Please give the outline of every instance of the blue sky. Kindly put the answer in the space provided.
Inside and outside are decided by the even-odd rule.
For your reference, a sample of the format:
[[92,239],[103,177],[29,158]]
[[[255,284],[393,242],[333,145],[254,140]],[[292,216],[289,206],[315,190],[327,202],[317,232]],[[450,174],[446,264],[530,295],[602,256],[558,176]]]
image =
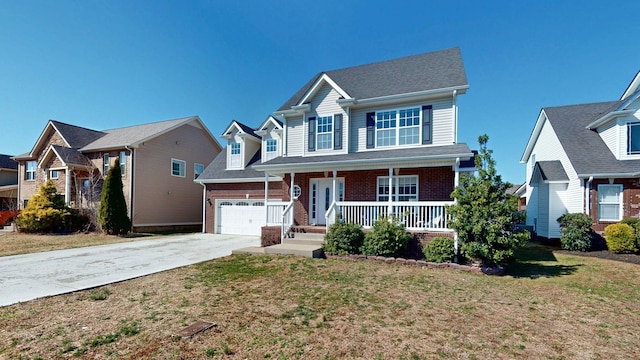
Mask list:
[[546,1],[288,1],[146,1],[126,0],[67,1],[0,0],[0,153],[15,155],[29,151],[49,119],[101,130],[198,114],[217,139],[232,119],[255,127],[318,72],[460,46],[471,89],[459,99],[459,141],[477,149],[477,136],[486,133],[502,178],[516,184],[524,181],[524,166],[518,163],[541,107],[602,101],[617,100],[640,68],[640,52],[638,48],[640,1]]

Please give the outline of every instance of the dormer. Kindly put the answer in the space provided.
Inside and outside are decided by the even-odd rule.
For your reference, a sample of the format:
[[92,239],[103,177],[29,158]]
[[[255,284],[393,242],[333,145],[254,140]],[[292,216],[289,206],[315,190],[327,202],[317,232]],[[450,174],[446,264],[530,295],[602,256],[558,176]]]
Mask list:
[[261,158],[261,162],[266,162],[277,157],[282,156],[283,138],[283,123],[274,117],[269,115],[267,118],[255,133],[262,138],[261,151],[262,155]]
[[221,136],[228,141],[227,148],[227,170],[243,170],[253,155],[260,149],[262,141],[259,136],[255,133],[253,129],[245,125],[234,120],[230,124]]

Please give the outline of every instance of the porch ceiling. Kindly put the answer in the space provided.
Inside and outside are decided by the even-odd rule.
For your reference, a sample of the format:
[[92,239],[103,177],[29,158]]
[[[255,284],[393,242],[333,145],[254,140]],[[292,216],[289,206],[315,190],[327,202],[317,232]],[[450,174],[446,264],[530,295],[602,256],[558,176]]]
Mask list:
[[256,170],[274,174],[282,174],[293,171],[298,172],[310,172],[340,170],[356,170],[379,169],[392,167],[397,168],[407,168],[448,166],[455,165],[457,159],[463,161],[475,156],[466,144],[454,144],[456,145],[421,147],[402,149],[379,150],[335,155],[280,157],[262,164],[257,164],[252,167]]

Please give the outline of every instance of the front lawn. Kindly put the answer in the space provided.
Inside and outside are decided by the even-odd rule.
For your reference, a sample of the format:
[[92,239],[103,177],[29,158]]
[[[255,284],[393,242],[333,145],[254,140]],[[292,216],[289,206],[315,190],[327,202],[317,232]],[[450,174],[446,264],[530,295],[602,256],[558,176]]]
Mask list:
[[[420,268],[374,262],[357,262],[337,259],[317,260],[284,256],[233,256],[94,289],[0,308],[0,358],[209,359],[334,359],[351,358],[374,359],[640,359],[640,338],[636,335],[640,321],[640,269],[638,265],[552,252],[546,247],[529,247],[519,253],[520,261],[507,269],[507,276],[497,277],[452,270]],[[177,336],[181,329],[200,320],[214,321],[218,326],[187,340]]]

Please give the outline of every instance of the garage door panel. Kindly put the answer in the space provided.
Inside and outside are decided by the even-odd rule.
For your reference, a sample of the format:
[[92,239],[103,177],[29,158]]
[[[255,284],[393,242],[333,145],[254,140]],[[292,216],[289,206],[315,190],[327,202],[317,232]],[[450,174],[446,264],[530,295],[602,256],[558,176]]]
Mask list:
[[225,234],[252,235],[260,236],[261,229],[265,221],[265,210],[263,202],[235,201],[224,201],[219,208],[219,225],[220,233]]

